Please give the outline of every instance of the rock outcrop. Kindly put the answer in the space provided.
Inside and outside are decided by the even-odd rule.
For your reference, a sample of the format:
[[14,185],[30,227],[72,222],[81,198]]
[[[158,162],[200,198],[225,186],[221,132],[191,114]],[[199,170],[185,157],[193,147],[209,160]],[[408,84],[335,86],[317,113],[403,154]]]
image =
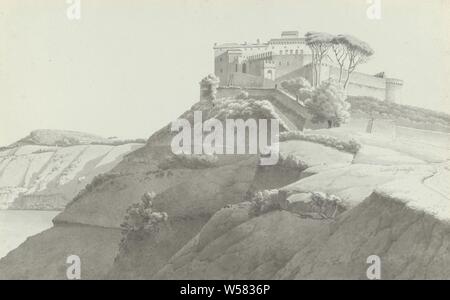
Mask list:
[[[0,278],[64,278],[67,254],[78,254],[86,267],[82,272],[82,278],[166,279],[366,279],[367,259],[371,254],[381,258],[381,276],[385,279],[413,278],[450,278],[448,249],[450,241],[449,149],[421,144],[421,149],[413,148],[414,140],[389,140],[343,128],[315,131],[314,135],[321,134],[334,138],[303,137],[309,133],[291,135],[296,139],[281,141],[280,146],[280,162],[274,166],[259,166],[257,155],[221,155],[200,167],[172,158],[169,144],[173,135],[166,126],[151,137],[146,145],[129,154],[111,171],[89,184],[55,219],[53,228],[31,238],[0,261]],[[168,221],[158,233],[144,238],[126,240],[126,245],[119,250],[120,227],[127,209],[149,191],[155,192],[151,208],[168,213]],[[182,116],[192,117],[192,110]]]

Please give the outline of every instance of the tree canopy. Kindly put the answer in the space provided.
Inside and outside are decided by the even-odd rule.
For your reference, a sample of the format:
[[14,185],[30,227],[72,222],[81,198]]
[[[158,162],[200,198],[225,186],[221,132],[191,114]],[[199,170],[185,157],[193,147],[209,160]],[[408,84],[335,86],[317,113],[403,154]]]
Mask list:
[[331,41],[331,43],[336,44],[341,44],[345,46],[349,51],[354,51],[366,56],[370,56],[374,54],[374,50],[370,47],[370,45],[363,41],[353,36],[349,35],[342,35],[342,34],[334,37]]
[[348,121],[350,117],[350,103],[346,101],[346,95],[340,84],[332,80],[321,82],[320,86],[313,90],[311,98],[306,100],[305,104],[310,113],[313,115],[312,122],[318,123],[319,122],[328,122],[328,127],[338,127]]
[[325,57],[329,57],[328,53],[331,48],[333,50],[335,62],[339,65],[339,76],[338,81],[340,84],[345,70],[346,74],[344,84],[344,89],[348,85],[351,73],[355,70],[358,65],[364,63],[374,54],[374,50],[365,42],[353,36],[344,34],[334,35],[323,32],[308,32],[305,36],[305,41],[311,50],[312,58],[312,86],[317,87],[321,81],[321,68],[322,62]]
[[313,45],[328,44],[332,42],[335,37],[334,35],[328,33],[320,32],[307,32],[305,36],[305,40],[307,45]]
[[330,34],[322,32],[307,32],[305,36],[305,42],[309,47],[311,51],[312,55],[312,82],[313,86],[317,86],[321,80],[321,67],[323,59],[326,57],[328,52],[331,47],[334,36]]
[[[202,88],[203,98],[211,100],[215,100],[220,81],[218,77],[217,77],[213,74],[209,74],[200,81],[200,85]],[[203,90],[203,87],[207,89]]]

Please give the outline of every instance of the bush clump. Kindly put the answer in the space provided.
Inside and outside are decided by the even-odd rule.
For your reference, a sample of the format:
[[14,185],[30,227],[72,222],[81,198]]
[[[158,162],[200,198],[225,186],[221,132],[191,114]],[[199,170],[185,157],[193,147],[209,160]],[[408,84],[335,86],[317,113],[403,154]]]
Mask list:
[[293,169],[301,171],[306,170],[308,167],[308,165],[303,161],[297,158],[295,155],[290,154],[286,156],[287,157],[281,156],[279,158],[278,165],[289,169]]
[[220,81],[218,77],[217,78],[214,74],[210,74],[208,75],[202,79],[200,83],[202,91],[202,97],[211,101],[215,100],[216,99],[217,89],[219,86]]
[[300,140],[312,142],[321,144],[327,146],[332,147],[338,150],[347,152],[355,154],[360,150],[361,146],[362,145],[352,138],[348,141],[344,141],[334,137],[324,135],[312,134],[306,134],[302,132],[298,131],[291,131],[289,132],[284,132],[280,133],[280,142],[292,140]]
[[249,93],[246,91],[241,91],[236,97],[236,99],[248,99],[249,97]]
[[305,101],[305,105],[308,110],[314,117],[310,120],[314,123],[327,122],[329,128],[342,126],[341,125],[348,122],[350,118],[350,112],[351,104],[346,100],[347,98],[345,91],[340,84],[332,80],[322,82],[317,88],[312,91],[311,98]]
[[141,202],[133,204],[127,209],[124,221],[120,226],[122,231],[122,235],[121,248],[123,248],[128,240],[132,238],[140,240],[149,235],[158,233],[162,225],[168,221],[168,214],[165,212],[154,211],[152,202],[156,195],[152,192],[147,192],[141,197]]
[[299,100],[304,101],[307,99],[311,98],[313,89],[312,89],[311,85],[308,80],[303,77],[299,77],[297,78],[288,80],[281,82],[281,87],[290,94],[298,97]]
[[267,100],[249,98],[244,101],[242,99],[232,98],[220,98],[222,99],[215,100],[211,102],[207,101],[202,101],[193,105],[189,113],[183,116],[182,118],[193,119],[193,111],[202,111],[204,120],[214,118],[224,122],[227,119],[242,119],[244,120],[253,119],[257,120],[262,119],[270,120],[271,119],[278,119],[281,129],[289,128],[275,111],[271,102]]
[[250,202],[251,204],[249,214],[252,217],[258,216],[271,211],[280,209],[279,200],[278,201],[279,196],[279,192],[276,188],[272,190],[266,190],[258,191],[252,195]]
[[311,201],[309,204],[308,211],[301,214],[303,217],[307,217],[315,219],[333,219],[340,214],[345,211],[345,207],[342,203],[342,201],[338,196],[321,192],[312,192],[311,197]]

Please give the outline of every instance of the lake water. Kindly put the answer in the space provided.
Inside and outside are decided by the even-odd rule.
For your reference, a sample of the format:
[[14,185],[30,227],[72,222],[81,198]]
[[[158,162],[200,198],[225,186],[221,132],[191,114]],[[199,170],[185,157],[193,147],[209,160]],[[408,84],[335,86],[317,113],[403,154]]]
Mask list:
[[25,241],[27,237],[34,235],[52,227],[52,219],[60,212],[54,211],[16,210],[0,210],[0,258],[4,257],[10,251],[16,248]]

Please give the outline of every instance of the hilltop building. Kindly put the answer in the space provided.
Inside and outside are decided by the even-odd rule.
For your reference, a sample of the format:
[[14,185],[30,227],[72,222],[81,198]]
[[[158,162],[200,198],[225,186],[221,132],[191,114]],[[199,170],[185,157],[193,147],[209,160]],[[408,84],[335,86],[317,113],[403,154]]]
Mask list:
[[[280,82],[294,78],[303,77],[311,81],[312,76],[311,61],[311,52],[305,41],[305,37],[300,37],[298,31],[284,31],[279,38],[273,38],[262,44],[258,39],[256,43],[239,43],[214,44],[215,66],[215,74],[220,80],[220,87],[275,88]],[[357,72],[352,72],[346,92],[350,96],[368,96],[383,100],[400,103],[401,92],[403,81],[399,79],[385,77],[384,72],[373,75]],[[321,80],[326,80],[330,78],[339,78],[339,68],[331,62],[322,63]]]

